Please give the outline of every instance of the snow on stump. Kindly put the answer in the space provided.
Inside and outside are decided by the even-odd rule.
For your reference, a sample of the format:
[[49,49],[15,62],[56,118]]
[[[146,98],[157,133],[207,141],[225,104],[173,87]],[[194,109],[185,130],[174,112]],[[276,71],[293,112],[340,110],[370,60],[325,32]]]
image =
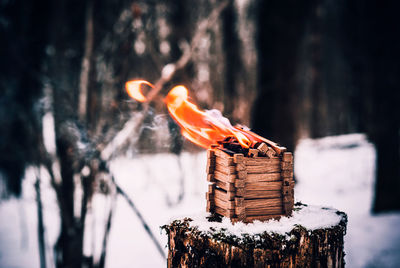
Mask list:
[[232,224],[228,218],[221,218],[205,214],[179,220],[175,220],[171,223],[162,227],[168,235],[168,267],[344,267],[344,236],[346,231],[347,215],[334,209],[303,205],[298,203],[294,208],[293,216],[265,222],[256,221],[249,224],[239,222]]

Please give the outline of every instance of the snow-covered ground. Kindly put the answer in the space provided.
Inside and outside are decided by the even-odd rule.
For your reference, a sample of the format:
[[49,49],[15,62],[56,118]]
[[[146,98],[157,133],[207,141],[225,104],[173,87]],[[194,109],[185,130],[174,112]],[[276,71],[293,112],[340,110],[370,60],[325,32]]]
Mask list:
[[[329,137],[317,140],[303,140],[297,147],[295,154],[295,174],[298,183],[295,188],[295,199],[304,203],[334,207],[347,213],[349,218],[348,231],[345,240],[346,262],[348,267],[400,267],[400,213],[392,214],[371,215],[370,211],[373,195],[375,164],[375,148],[366,140],[364,135],[354,134],[345,136]],[[167,239],[166,235],[160,232],[160,226],[175,218],[205,212],[205,192],[207,188],[205,173],[206,158],[205,153],[190,154],[184,153],[179,157],[169,154],[143,155],[133,159],[122,158],[114,160],[111,167],[117,181],[130,197],[140,211],[158,240],[162,245],[166,245]],[[0,267],[39,267],[35,194],[33,186],[35,179],[35,170],[31,168],[27,170],[23,188],[23,198],[0,201]],[[106,267],[165,267],[166,261],[160,255],[138,219],[122,196],[118,197],[111,231],[106,263]],[[42,183],[46,231],[46,240],[48,244],[48,258],[51,259],[51,246],[55,243],[59,229],[58,210],[53,192],[45,179]],[[104,218],[104,207],[109,205],[99,194],[94,201],[93,211]],[[94,234],[101,233],[101,227],[104,223],[100,221],[95,225],[88,223],[87,228],[95,229]],[[180,202],[177,197],[183,192],[183,198]]]

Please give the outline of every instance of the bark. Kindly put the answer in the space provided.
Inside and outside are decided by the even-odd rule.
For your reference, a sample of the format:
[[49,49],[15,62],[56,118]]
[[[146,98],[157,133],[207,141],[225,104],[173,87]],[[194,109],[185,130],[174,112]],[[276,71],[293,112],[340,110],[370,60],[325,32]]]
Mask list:
[[195,227],[191,225],[191,219],[175,220],[171,224],[161,227],[167,232],[169,249],[168,258],[168,267],[290,267],[344,267],[344,237],[346,230],[347,216],[341,212],[341,220],[339,224],[330,228],[319,229],[311,231],[299,226],[294,228],[284,236],[267,232],[247,235],[243,237],[239,237],[232,234],[221,233],[217,230],[210,230],[206,233],[200,231]]

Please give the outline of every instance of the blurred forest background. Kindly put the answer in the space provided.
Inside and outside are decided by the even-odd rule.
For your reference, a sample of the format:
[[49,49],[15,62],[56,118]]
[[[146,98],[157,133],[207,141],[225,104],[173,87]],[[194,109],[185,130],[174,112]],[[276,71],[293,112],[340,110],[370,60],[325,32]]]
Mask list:
[[[293,152],[299,139],[353,133],[365,133],[377,150],[377,168],[373,211],[378,212],[400,209],[400,112],[398,107],[400,102],[400,37],[398,12],[400,4],[394,1],[354,1],[336,0],[279,1],[243,0],[227,1],[201,0],[196,2],[180,0],[169,1],[95,0],[24,1],[2,0],[0,4],[0,84],[2,92],[0,99],[0,159],[1,199],[20,195],[25,169],[29,165],[45,167],[50,176],[60,210],[61,230],[55,249],[57,267],[79,267],[83,263],[96,267],[104,267],[105,250],[98,259],[82,254],[84,227],[91,198],[95,191],[101,191],[113,199],[113,193],[125,194],[115,182],[107,166],[110,160],[121,154],[167,152],[179,155],[184,151],[196,151],[180,135],[178,126],[167,116],[163,117],[166,132],[140,126],[159,124],[158,114],[167,114],[162,98],[174,84],[185,84],[190,90],[190,95],[202,109],[218,109],[234,123],[247,125],[256,132],[287,147]],[[156,84],[157,92],[150,104],[141,104],[129,99],[124,89],[125,81],[141,78]],[[44,116],[50,116],[54,119],[55,147],[47,145],[42,132]],[[78,213],[74,192],[81,189]],[[37,200],[40,205],[40,175],[38,175]]]

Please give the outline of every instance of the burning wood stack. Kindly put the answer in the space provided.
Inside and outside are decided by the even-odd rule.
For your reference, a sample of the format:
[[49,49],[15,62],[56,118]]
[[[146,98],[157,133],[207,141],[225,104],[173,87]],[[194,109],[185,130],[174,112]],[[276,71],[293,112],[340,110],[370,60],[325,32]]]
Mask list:
[[293,162],[293,156],[291,152],[286,152],[284,147],[279,147],[273,143],[269,144],[262,142],[257,143],[252,147],[247,149],[242,147],[234,137],[228,137],[217,145],[212,145],[207,152],[207,179],[210,183],[208,191],[206,194],[207,202],[207,211],[221,215],[230,218],[232,222],[241,221],[248,223],[257,220],[263,221],[268,219],[291,215],[293,209],[294,199]]
[[[255,220],[265,220],[291,214],[293,207],[293,158],[291,153],[286,152],[286,148],[281,147],[241,126],[232,126],[228,119],[224,118],[220,112],[215,110],[206,112],[201,110],[193,103],[189,101],[187,88],[179,84],[171,89],[164,100],[166,104],[170,115],[181,127],[182,135],[192,142],[204,148],[208,148],[208,160],[207,169],[209,185],[209,190],[206,196],[207,200],[207,211],[216,213],[230,218],[233,222],[238,221],[251,222]],[[134,80],[126,83],[127,92],[133,98],[143,103],[149,100],[141,93],[141,85],[144,84],[156,89],[154,85],[144,80]],[[150,91],[149,95],[153,96]]]

